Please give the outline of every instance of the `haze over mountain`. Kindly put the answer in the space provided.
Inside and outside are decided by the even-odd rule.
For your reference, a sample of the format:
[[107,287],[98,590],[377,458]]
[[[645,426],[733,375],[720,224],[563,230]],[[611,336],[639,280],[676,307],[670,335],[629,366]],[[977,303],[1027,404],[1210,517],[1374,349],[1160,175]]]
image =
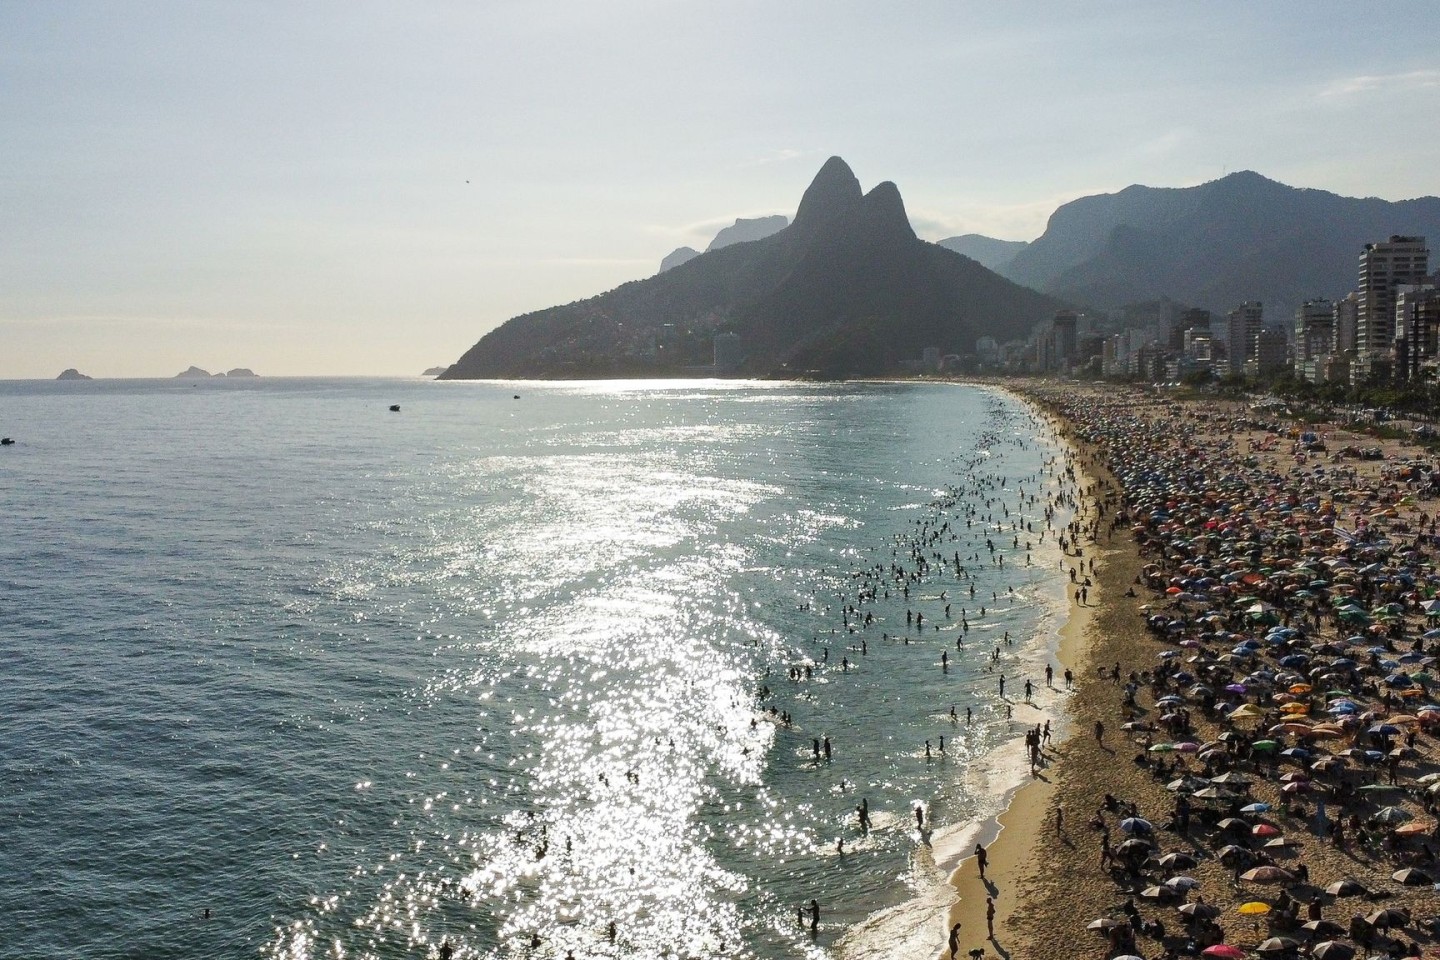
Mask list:
[[682,246],[673,251],[662,259],[658,272],[663,273],[695,258],[701,255],[701,252],[688,246]]
[[[762,239],[784,229],[790,221],[782,214],[758,218],[737,218],[734,224],[720,230],[707,247],[706,253],[738,243]],[[700,255],[700,251],[683,245],[662,259],[659,272],[665,272]]]
[[1432,196],[1396,202],[1375,198],[1348,198],[1322,190],[1294,188],[1246,170],[1190,188],[1157,188],[1135,185],[1115,193],[1085,197],[1065,204],[1052,215],[1043,235],[1017,252],[999,271],[1012,280],[1078,303],[1105,309],[1164,296],[1221,312],[1249,299],[1263,301],[1267,320],[1287,319],[1304,299],[1344,296],[1357,283],[1357,259],[1364,244],[1406,233],[1440,239],[1440,198]]
[[979,336],[1003,340],[1027,334],[1032,324],[1064,306],[1059,301],[1014,284],[969,258],[916,238],[896,185],[885,181],[864,194],[851,169],[837,156],[826,162],[803,195],[792,224],[768,237],[717,248],[657,276],[623,285],[599,296],[514,318],[487,334],[444,374],[441,379],[505,377],[568,377],[682,373],[687,365],[709,364],[714,334],[735,333],[745,360],[737,372],[754,375],[864,376],[893,372],[931,346],[945,353],[971,353]]
[[974,259],[988,269],[1004,274],[1004,266],[1009,264],[1019,252],[1029,245],[1027,241],[1001,240],[978,234],[967,234],[937,241],[938,245]]
[[738,243],[759,240],[778,232],[789,225],[789,219],[783,215],[772,215],[758,218],[737,218],[734,224],[719,231],[708,246],[706,252],[717,250]]

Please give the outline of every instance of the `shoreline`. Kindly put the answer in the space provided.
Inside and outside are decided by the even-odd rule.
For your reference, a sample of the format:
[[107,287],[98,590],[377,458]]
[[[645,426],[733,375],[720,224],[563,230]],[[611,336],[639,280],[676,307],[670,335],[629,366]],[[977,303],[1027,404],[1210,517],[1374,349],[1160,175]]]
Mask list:
[[[1005,957],[1022,945],[1007,934],[1016,911],[1024,906],[1028,887],[1025,866],[1034,862],[1031,855],[1054,821],[1053,807],[1065,761],[1063,748],[1077,737],[1076,708],[1086,678],[1095,674],[1093,629],[1114,583],[1115,565],[1109,551],[1096,551],[1079,558],[1067,548],[1065,561],[1096,560],[1088,602],[1081,603],[1066,585],[1066,613],[1053,650],[1061,671],[1071,669],[1075,676],[1075,691],[1055,698],[1054,709],[1060,720],[1051,745],[1044,750],[1046,761],[1038,775],[1008,790],[998,814],[971,826],[967,849],[947,878],[955,896],[946,913],[936,960],[949,960],[948,934],[955,924],[960,923],[957,957],[966,957],[976,948]],[[1091,452],[1067,431],[1068,425],[1033,396],[1019,389],[988,384],[1026,405],[1046,422],[1076,473],[1076,488],[1094,490],[1098,479],[1082,464]],[[1094,517],[1094,499],[1082,494],[1072,514],[1072,522],[1081,523]],[[987,854],[986,880],[981,880],[971,842],[985,845]],[[994,900],[996,938],[987,937],[987,896]]]
[[[1018,829],[1005,830],[1010,812],[1031,789],[1045,787],[1055,760],[1054,748],[1074,729],[1069,702],[1075,694],[1064,691],[1063,671],[1073,663],[1079,629],[1099,601],[1095,595],[1088,606],[1078,605],[1063,571],[1058,579],[1049,576],[1035,599],[1045,610],[1030,640],[1018,648],[1007,669],[1017,681],[1029,675],[1035,682],[1033,703],[1027,703],[1017,691],[1004,698],[1014,711],[1003,740],[969,763],[953,782],[976,796],[978,808],[971,817],[939,827],[911,852],[908,875],[912,896],[868,916],[851,927],[834,946],[835,956],[849,960],[942,955],[950,923],[938,924],[959,907],[954,881],[972,858],[976,842],[990,846],[999,836],[1014,837]],[[1062,563],[1067,570],[1079,562],[1073,552],[1061,550],[1058,539],[1068,524],[1083,515],[1089,500],[1079,496],[1079,488],[1091,483],[1087,475],[1067,479],[1063,468],[1073,465],[1079,473],[1077,447],[1064,434],[1063,423],[1034,398],[1002,385],[978,382],[958,384],[1013,402],[1035,420],[1035,440],[1051,446],[1056,465],[1053,490],[1075,496],[1076,506],[1057,505],[1054,533],[1043,545],[1048,554],[1041,563]],[[1053,737],[1038,778],[1029,777],[1024,733],[1049,721]],[[1055,666],[1054,687],[1048,690],[1042,680],[1046,665]],[[983,931],[983,893],[978,929]]]

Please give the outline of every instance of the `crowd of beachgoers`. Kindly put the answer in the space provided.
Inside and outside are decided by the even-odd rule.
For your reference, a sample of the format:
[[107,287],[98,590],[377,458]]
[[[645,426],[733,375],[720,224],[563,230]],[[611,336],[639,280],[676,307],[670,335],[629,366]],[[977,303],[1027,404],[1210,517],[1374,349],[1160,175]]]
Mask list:
[[[1116,634],[1091,642],[1075,714],[1081,732],[1061,749],[1063,771],[1042,825],[1033,825],[1032,859],[1075,872],[1063,911],[1045,907],[1020,879],[1010,912],[1023,932],[1026,956],[1347,958],[1437,955],[1440,770],[1435,742],[1440,723],[1434,668],[1440,648],[1440,549],[1432,468],[1420,449],[1343,434],[1333,425],[1255,419],[1242,405],[1142,392],[1041,387],[1029,391],[1062,422],[1089,477],[1090,524],[1072,549],[1090,547],[1111,572],[1096,627]],[[1031,888],[1053,882],[1035,873]],[[1378,445],[1381,456],[1354,454]]]

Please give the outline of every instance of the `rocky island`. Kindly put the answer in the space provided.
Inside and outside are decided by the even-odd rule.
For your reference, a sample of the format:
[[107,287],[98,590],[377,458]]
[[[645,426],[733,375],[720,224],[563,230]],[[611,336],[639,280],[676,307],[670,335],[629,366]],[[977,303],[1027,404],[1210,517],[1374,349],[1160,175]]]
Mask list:
[[56,379],[63,381],[85,381],[92,380],[92,377],[81,373],[75,368],[67,368],[58,375]]
[[174,379],[201,379],[224,378],[253,378],[259,376],[247,368],[234,368],[226,372],[219,372],[212,374],[208,371],[193,365],[176,375]]

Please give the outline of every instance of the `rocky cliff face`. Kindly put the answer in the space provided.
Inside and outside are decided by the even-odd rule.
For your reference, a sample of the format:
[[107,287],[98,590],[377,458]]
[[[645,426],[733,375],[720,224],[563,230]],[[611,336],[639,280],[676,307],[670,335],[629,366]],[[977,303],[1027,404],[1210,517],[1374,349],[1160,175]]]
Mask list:
[[771,236],[714,250],[648,280],[632,282],[590,299],[517,317],[486,335],[441,378],[606,376],[680,373],[688,365],[709,363],[712,338],[718,332],[735,333],[747,358],[741,372],[756,375],[868,376],[892,372],[930,346],[947,353],[969,353],[980,335],[1003,340],[1026,333],[1034,322],[1048,317],[1063,304],[1008,281],[964,257],[916,239],[897,186],[885,181],[866,193],[843,159],[828,160],[803,194],[792,224]]

